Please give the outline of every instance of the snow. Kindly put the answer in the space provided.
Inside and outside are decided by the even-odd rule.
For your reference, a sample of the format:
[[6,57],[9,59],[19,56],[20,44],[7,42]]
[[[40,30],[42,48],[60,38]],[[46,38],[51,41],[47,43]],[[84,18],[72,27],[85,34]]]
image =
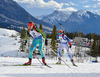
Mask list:
[[79,10],[78,13],[79,16],[82,17],[84,15],[89,18],[89,14],[87,14],[87,11],[89,10]]
[[[19,37],[19,33],[13,30],[3,29],[0,28],[0,56],[5,56],[18,57],[23,57],[27,55],[28,54],[18,51],[20,46],[20,43],[18,43],[20,39]],[[13,36],[13,37],[12,38],[12,36]]]
[[14,35],[12,36],[17,36],[18,32],[17,32],[13,30],[11,30],[0,28],[0,36],[9,36]]
[[53,25],[59,23],[57,22],[63,21],[63,22],[67,20],[72,13],[72,11],[64,11],[56,10],[51,14],[43,16],[37,16],[36,18],[40,20],[42,20],[49,23]]
[[[69,66],[69,67],[62,62],[63,65],[54,65],[52,64],[57,62],[57,58],[51,58],[47,56],[45,57],[46,61],[46,63],[52,67],[53,68],[49,68],[45,66],[42,66],[37,59],[34,58],[32,61],[32,65],[37,65],[35,66],[3,66],[4,64],[7,65],[12,65],[23,64],[28,61],[28,54],[27,54],[23,52],[18,51],[20,46],[20,44],[18,43],[20,39],[18,33],[19,35],[19,33],[13,30],[1,29],[0,27],[0,77],[100,77],[100,63],[95,63],[89,62],[91,61],[86,61],[83,63],[79,63],[75,61],[75,64],[79,66],[77,67],[72,66],[72,63],[71,63],[69,58],[68,57],[67,53],[65,52],[62,58]],[[75,52],[75,46],[72,46],[72,50],[71,54]],[[40,60],[41,62],[42,60],[40,55],[36,55]],[[90,50],[87,48],[82,48],[83,52],[85,50]],[[100,62],[100,58],[98,58],[99,62]],[[15,37],[10,37],[13,35]],[[71,68],[71,69],[69,68],[70,66]],[[24,58],[25,57],[27,58]]]
[[79,66],[77,67],[72,66],[71,62],[67,62],[67,63],[71,68],[71,69],[65,65],[53,65],[51,64],[56,62],[56,60],[50,60],[46,59],[47,64],[51,66],[53,68],[49,68],[45,66],[43,66],[39,63],[37,59],[33,59],[32,61],[32,65],[38,65],[36,66],[4,66],[1,64],[6,64],[10,65],[17,64],[22,64],[28,61],[28,59],[26,58],[21,58],[5,57],[0,57],[0,77],[100,77],[100,63],[75,63]]

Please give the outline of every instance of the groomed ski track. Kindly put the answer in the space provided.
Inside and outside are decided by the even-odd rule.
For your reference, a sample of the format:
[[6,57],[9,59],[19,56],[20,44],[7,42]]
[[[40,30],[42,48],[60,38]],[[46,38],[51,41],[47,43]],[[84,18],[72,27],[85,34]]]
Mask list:
[[65,65],[55,65],[51,64],[56,62],[56,60],[50,60],[46,59],[47,64],[51,66],[53,68],[49,68],[41,65],[37,60],[38,59],[33,59],[32,62],[33,65],[38,65],[36,66],[3,66],[3,64],[13,65],[14,64],[22,64],[28,61],[28,58],[21,58],[5,57],[0,57],[0,77],[100,77],[100,63],[89,63],[91,62],[83,63],[75,63],[79,66],[77,67],[72,66],[71,62],[67,62],[67,63],[71,68],[71,69]]

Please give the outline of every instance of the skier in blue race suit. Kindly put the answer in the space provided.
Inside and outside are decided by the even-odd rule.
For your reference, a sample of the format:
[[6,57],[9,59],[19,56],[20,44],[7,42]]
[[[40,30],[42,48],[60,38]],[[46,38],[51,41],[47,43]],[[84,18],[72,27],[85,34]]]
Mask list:
[[[70,47],[71,49],[71,43],[69,39],[64,33],[61,29],[60,31],[59,29],[58,34],[56,37],[57,40],[57,37],[60,41],[60,45],[58,49],[58,62],[55,64],[61,64],[61,58],[60,60],[61,55],[61,51],[65,48],[67,51],[69,57],[73,65],[75,65],[69,50],[69,48]],[[68,43],[69,45],[69,46],[68,48]]]
[[43,40],[46,39],[45,35],[43,31],[38,29],[38,28],[35,27],[33,22],[29,22],[28,25],[28,29],[26,33],[25,40],[25,46],[27,42],[27,35],[29,34],[33,37],[33,41],[30,47],[29,56],[29,60],[26,64],[25,62],[25,65],[31,65],[32,59],[32,55],[34,50],[39,43],[39,49],[42,59],[43,64],[46,65],[44,54],[42,50],[43,46]]

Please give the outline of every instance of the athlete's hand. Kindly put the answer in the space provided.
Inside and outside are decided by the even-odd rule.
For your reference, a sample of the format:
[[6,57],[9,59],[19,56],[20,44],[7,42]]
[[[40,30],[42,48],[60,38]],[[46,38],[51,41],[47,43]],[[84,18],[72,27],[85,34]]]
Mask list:
[[27,41],[26,39],[24,45],[26,45]]
[[73,46],[70,45],[69,47],[71,48]]
[[47,46],[48,45],[47,41],[47,37],[45,40],[45,45]]

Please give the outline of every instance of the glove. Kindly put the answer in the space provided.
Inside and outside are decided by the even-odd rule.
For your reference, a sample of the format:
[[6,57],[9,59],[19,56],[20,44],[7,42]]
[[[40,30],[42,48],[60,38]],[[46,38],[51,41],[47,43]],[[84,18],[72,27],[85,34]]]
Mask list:
[[69,42],[70,47],[71,49],[71,42]]
[[46,38],[45,40],[45,45],[47,46],[48,45],[47,40]]
[[70,45],[69,47],[71,48],[73,46]]
[[24,45],[26,45],[27,41],[26,39]]

